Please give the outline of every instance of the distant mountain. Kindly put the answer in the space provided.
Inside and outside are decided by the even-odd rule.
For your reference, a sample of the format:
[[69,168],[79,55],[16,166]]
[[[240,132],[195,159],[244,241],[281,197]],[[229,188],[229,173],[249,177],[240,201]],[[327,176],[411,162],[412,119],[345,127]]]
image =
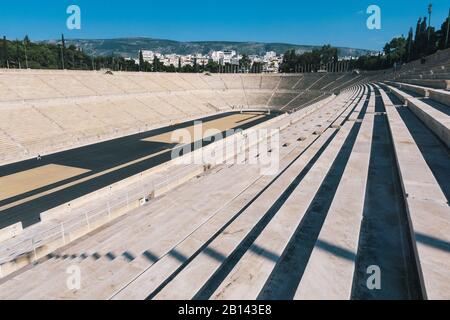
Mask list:
[[[287,50],[294,49],[299,53],[310,51],[321,46],[312,46],[281,43],[240,42],[214,41],[205,41],[183,42],[162,39],[144,38],[137,38],[98,39],[70,39],[65,41],[69,44],[74,44],[82,48],[86,53],[98,56],[103,55],[119,55],[125,57],[137,58],[139,50],[150,50],[166,54],[170,53],[183,54],[188,54],[199,53],[206,54],[214,50],[236,50],[238,53],[252,55],[254,54],[261,55],[268,51],[275,51],[278,55],[287,51]],[[339,56],[359,56],[373,52],[369,50],[349,48],[339,48]],[[54,43],[56,40],[43,41],[49,43]]]

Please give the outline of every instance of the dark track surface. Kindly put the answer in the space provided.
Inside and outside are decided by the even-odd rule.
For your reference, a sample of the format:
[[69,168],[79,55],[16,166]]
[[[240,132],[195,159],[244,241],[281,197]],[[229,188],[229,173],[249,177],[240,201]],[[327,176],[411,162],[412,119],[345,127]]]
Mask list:
[[[22,200],[29,197],[101,172],[122,165],[126,166],[102,175],[49,194],[37,198],[0,211],[0,229],[21,221],[24,228],[40,221],[40,213],[75,199],[166,162],[171,159],[171,150],[176,144],[142,141],[147,138],[193,125],[194,121],[182,123],[112,140],[44,156],[41,160],[32,159],[11,164],[0,167],[0,177],[9,175],[51,164],[88,169],[89,172],[67,179],[6,199],[0,200],[0,207]],[[269,114],[234,128],[247,129],[278,115],[279,113],[274,112]],[[229,116],[239,112],[231,112],[196,120],[206,122]],[[149,159],[145,159],[129,165],[127,163],[164,150],[168,150]],[[204,141],[203,146],[211,143]],[[196,148],[192,143],[192,149]]]

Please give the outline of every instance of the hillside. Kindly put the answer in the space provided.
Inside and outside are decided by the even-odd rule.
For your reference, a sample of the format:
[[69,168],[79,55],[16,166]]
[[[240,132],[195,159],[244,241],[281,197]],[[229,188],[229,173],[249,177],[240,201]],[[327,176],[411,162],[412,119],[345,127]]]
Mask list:
[[[205,54],[213,50],[235,50],[243,54],[256,54],[261,55],[268,51],[274,51],[279,54],[285,52],[290,49],[294,49],[299,53],[310,51],[315,48],[319,48],[320,46],[297,45],[284,43],[237,42],[217,41],[208,41],[182,42],[170,40],[146,38],[120,38],[116,39],[75,39],[67,40],[67,44],[74,44],[83,48],[85,53],[97,56],[104,55],[120,55],[124,57],[137,57],[138,51],[142,49],[155,51],[163,53],[170,53],[185,54],[200,53]],[[370,50],[347,48],[339,48],[339,56],[345,56],[349,55],[356,56],[366,55]],[[46,42],[55,42],[54,39]]]

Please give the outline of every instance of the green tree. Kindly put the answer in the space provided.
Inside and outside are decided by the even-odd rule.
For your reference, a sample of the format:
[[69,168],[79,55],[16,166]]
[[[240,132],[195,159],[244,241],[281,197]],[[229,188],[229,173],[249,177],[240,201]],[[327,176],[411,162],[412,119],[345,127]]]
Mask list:
[[23,45],[30,46],[31,42],[28,35],[25,35],[23,42],[25,44]]
[[66,57],[66,46],[64,34],[62,34],[61,41],[61,65],[62,69],[65,69]]
[[449,16],[442,24],[440,29],[437,33],[438,43],[438,49],[442,50],[450,47],[450,9],[449,11]]
[[288,50],[283,57],[283,61],[280,67],[280,71],[287,73],[292,72],[296,72],[302,67],[307,67],[309,71],[310,67],[312,67],[312,71],[317,71],[320,67],[320,65],[331,63],[334,63],[338,61],[338,49],[333,47],[330,45],[325,45],[319,49],[315,49],[310,52],[306,52],[302,54],[296,54],[295,50]]
[[320,58],[320,64],[324,64],[333,63],[338,61],[338,49],[333,47],[330,45],[324,45],[317,53],[319,54]]
[[243,55],[239,63],[240,68],[244,70],[244,71],[248,71],[251,65],[251,61],[247,54],[243,54]]
[[4,36],[1,44],[0,57],[0,67],[2,67],[6,68],[8,63],[7,62],[8,58],[7,43],[6,37]]
[[409,31],[407,40],[406,41],[406,49],[405,58],[404,60],[408,62],[411,61],[413,52],[412,53],[414,41],[413,38],[413,31],[412,26]]
[[[21,67],[25,66],[24,62],[28,62],[28,67],[34,69],[58,69],[62,68],[62,43],[56,44],[34,43],[27,37],[22,40],[9,41],[4,37],[0,42],[0,67],[7,67],[7,60],[12,67],[19,67],[19,61]],[[139,66],[132,60],[127,60],[119,56],[104,56],[96,58],[88,55],[73,45],[71,45],[65,49],[67,62],[64,66],[70,69],[72,68],[88,70],[93,69],[98,70],[102,68],[108,68],[116,70],[123,69],[130,71],[135,71],[139,70]]]
[[392,39],[389,43],[386,44],[384,48],[384,52],[385,52],[388,64],[392,64],[398,62],[403,62],[406,54],[406,47],[407,41],[403,36]]
[[207,71],[211,73],[218,73],[219,71],[219,64],[213,61],[214,60],[209,60],[205,67],[205,71]]
[[143,53],[141,49],[139,52],[139,71],[144,71],[144,67],[145,63],[143,56]]
[[153,61],[153,71],[156,72],[160,71],[160,61],[155,54]]
[[418,54],[417,58],[420,58],[426,55],[428,44],[428,35],[427,30],[428,26],[427,23],[427,19],[428,18],[424,17],[420,26],[419,32],[418,43],[417,41]]
[[17,39],[15,42],[16,48],[16,58],[17,68],[21,69],[22,68],[21,61],[21,56],[20,43]]
[[194,57],[193,65],[193,69],[195,73],[198,73],[198,66],[197,59],[198,58]]
[[172,73],[176,72],[176,69],[174,65],[172,64],[166,68],[166,72],[170,72]]
[[436,53],[438,42],[438,36],[436,32],[434,27],[430,27],[428,30],[427,42],[426,51],[425,50],[426,55],[429,55],[434,53],[435,51]]

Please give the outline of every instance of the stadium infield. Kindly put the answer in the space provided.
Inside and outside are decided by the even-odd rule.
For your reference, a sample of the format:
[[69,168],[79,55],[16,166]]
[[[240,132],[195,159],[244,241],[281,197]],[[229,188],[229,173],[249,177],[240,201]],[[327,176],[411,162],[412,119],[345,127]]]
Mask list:
[[[0,167],[0,229],[21,221],[25,228],[40,221],[40,213],[48,210],[144,171],[170,160],[172,151],[178,143],[172,141],[172,133],[179,129],[186,129],[193,137],[194,127],[194,121],[202,121],[203,132],[209,129],[216,129],[223,133],[231,129],[247,129],[277,116],[276,112],[269,114],[262,112],[228,112],[223,114],[207,117],[112,140],[44,156],[40,159],[32,159],[6,165]],[[195,141],[191,141],[192,149],[196,148]],[[204,141],[203,146],[212,142]]]

